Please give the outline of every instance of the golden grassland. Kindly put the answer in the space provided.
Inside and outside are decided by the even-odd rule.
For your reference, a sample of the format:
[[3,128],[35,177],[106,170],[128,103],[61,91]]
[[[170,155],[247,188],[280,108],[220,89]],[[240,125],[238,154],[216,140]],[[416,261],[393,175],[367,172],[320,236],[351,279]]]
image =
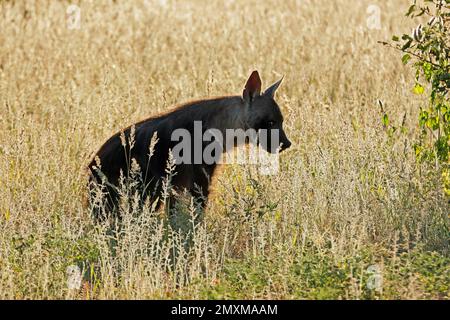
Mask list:
[[[134,298],[411,299],[450,298],[449,204],[440,187],[440,178],[434,166],[416,163],[412,146],[417,137],[416,118],[423,99],[412,94],[413,74],[401,63],[399,54],[376,43],[412,28],[404,16],[409,1],[386,0],[288,1],[162,1],[76,1],[81,13],[79,29],[68,28],[68,1],[0,1],[0,298],[68,298],[81,299]],[[203,221],[192,226],[190,236],[166,224],[161,216],[146,209],[137,222],[127,217],[118,237],[92,222],[89,211],[83,205],[86,182],[85,168],[91,156],[110,135],[137,121],[194,98],[240,93],[248,76],[253,69],[259,70],[265,86],[286,75],[276,97],[285,117],[285,127],[293,146],[281,156],[280,174],[265,177],[249,165],[222,167]],[[67,266],[78,265],[84,272],[80,290],[67,288]],[[404,121],[404,130],[390,135],[383,126],[377,99],[382,100],[391,122],[398,126]],[[370,30],[367,25],[369,4],[381,8],[381,30]],[[380,285],[373,286],[374,269]],[[190,237],[190,246],[186,249],[186,237]]]

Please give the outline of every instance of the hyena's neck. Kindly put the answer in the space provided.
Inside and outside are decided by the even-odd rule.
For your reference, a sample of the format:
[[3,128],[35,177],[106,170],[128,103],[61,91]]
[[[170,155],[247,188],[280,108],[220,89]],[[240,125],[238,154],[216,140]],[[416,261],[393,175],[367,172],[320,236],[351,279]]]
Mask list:
[[245,111],[244,103],[240,96],[234,96],[232,97],[227,97],[218,102],[217,107],[215,108],[213,116],[210,119],[207,124],[207,129],[217,129],[221,131],[224,136],[227,129],[242,129],[246,130]]
[[217,103],[213,109],[215,109],[213,114],[209,118],[206,125],[205,130],[212,129],[220,131],[221,135],[217,136],[215,134],[215,139],[217,142],[221,138],[222,150],[224,152],[228,152],[244,143],[242,139],[235,139],[248,129],[246,118],[244,101],[238,96],[234,97],[230,97],[224,98]]

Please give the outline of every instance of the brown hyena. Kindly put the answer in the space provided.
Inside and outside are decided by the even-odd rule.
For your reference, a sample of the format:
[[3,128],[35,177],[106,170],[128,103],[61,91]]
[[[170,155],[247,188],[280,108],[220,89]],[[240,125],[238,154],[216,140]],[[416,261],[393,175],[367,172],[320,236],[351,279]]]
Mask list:
[[[204,132],[213,129],[225,136],[227,130],[231,129],[245,131],[252,129],[256,132],[267,131],[267,143],[260,143],[266,151],[273,153],[289,148],[291,144],[282,127],[283,119],[280,109],[274,99],[275,92],[281,83],[281,79],[261,93],[261,82],[258,72],[254,71],[247,81],[242,95],[207,99],[186,103],[167,113],[153,117],[137,123],[117,133],[105,142],[89,165],[90,177],[90,185],[102,185],[105,195],[105,206],[108,212],[114,211],[118,204],[118,197],[117,188],[121,174],[126,176],[130,169],[131,159],[135,160],[144,174],[142,194],[143,198],[157,199],[161,192],[162,181],[166,175],[166,169],[169,158],[169,153],[177,148],[178,140],[174,138],[174,133],[180,130],[190,133],[194,138],[190,139],[191,155],[183,154],[183,159],[192,160],[176,164],[175,173],[170,184],[177,190],[186,190],[204,206],[208,196],[211,178],[217,166],[215,162],[207,161],[202,158],[203,152],[209,143],[202,140]],[[149,158],[150,143],[156,133],[157,141],[153,147],[153,155]],[[201,123],[202,133],[199,137],[195,135],[195,123]],[[272,133],[276,133],[277,141],[275,145],[271,139]],[[122,143],[131,139],[135,143],[131,149],[129,143]],[[244,143],[249,143],[247,138]],[[221,146],[226,143],[221,141]]]

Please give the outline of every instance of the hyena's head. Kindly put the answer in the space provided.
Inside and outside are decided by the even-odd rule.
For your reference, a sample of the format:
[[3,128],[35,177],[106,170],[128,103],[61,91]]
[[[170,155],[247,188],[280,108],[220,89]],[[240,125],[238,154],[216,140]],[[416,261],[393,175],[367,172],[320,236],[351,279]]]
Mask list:
[[[277,150],[282,151],[290,147],[291,143],[287,137],[283,129],[283,117],[279,107],[274,99],[274,95],[282,80],[281,79],[266,89],[264,93],[261,93],[261,80],[257,71],[253,71],[246,83],[243,93],[243,98],[245,106],[245,120],[247,129],[253,129],[257,131],[259,136],[258,143],[267,151],[271,153],[277,152]],[[260,138],[263,134],[263,139]]]

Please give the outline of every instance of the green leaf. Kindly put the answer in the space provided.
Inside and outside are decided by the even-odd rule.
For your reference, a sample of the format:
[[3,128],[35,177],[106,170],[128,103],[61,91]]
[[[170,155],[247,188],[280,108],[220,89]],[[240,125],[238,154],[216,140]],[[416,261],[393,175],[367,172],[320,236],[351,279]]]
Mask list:
[[426,9],[422,8],[421,8],[419,13],[415,15],[415,17],[419,17],[423,15],[426,11]]
[[382,122],[385,127],[387,127],[389,124],[389,118],[387,114],[386,113],[383,115]]
[[410,54],[406,54],[402,57],[402,61],[405,66],[409,61],[411,58]]
[[392,38],[392,41],[398,42],[399,41],[399,37],[394,35]]
[[428,82],[429,81],[430,81],[433,74],[432,67],[432,65],[430,63],[426,62],[424,62],[422,66],[422,69],[425,76]]
[[409,40],[402,46],[401,50],[404,51],[410,48],[410,47],[412,43],[412,39],[410,40]]
[[403,34],[401,38],[403,40],[412,40],[411,36],[410,36],[407,34]]
[[428,116],[429,116],[428,112],[424,110],[422,110],[419,115],[419,124],[420,126],[424,126],[427,120],[428,120]]
[[413,92],[415,94],[420,95],[424,93],[424,89],[421,85],[417,83],[414,87]]
[[410,16],[415,10],[416,9],[416,5],[411,5],[409,8],[407,14],[406,12],[406,16]]

